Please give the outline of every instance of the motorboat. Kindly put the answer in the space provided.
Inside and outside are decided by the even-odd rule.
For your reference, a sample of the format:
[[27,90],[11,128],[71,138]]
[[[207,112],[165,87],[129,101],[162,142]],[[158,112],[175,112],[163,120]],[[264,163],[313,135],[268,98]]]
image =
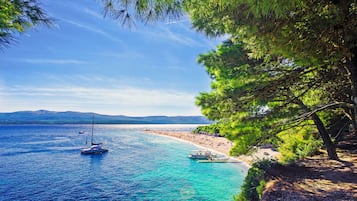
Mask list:
[[212,159],[216,157],[216,155],[212,154],[212,152],[208,150],[194,150],[193,152],[192,150],[188,156],[188,158],[196,160],[208,160]]

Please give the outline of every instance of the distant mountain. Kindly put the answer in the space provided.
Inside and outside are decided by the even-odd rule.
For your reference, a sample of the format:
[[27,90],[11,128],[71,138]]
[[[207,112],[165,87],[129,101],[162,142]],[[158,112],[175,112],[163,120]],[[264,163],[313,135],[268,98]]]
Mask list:
[[43,110],[39,110],[37,111],[23,111],[8,113],[0,113],[0,124],[88,124],[92,122],[92,118],[93,114],[95,115],[95,124],[207,124],[212,122],[203,116],[155,116],[135,117],[120,115],[103,115],[94,113],[86,113],[68,111],[66,112],[58,112]]

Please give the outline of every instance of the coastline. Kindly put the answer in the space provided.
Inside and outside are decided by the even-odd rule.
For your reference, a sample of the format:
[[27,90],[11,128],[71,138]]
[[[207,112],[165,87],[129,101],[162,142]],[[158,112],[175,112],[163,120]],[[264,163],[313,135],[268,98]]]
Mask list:
[[146,129],[142,131],[148,134],[158,135],[171,138],[177,140],[183,141],[187,143],[190,143],[202,149],[205,149],[224,156],[229,157],[232,162],[241,163],[249,169],[254,161],[259,160],[266,158],[277,158],[280,154],[270,148],[258,148],[253,154],[249,155],[243,155],[238,157],[234,157],[229,155],[230,150],[233,146],[233,142],[223,137],[218,137],[207,135],[199,134],[195,134],[191,132],[185,131],[178,131],[158,130],[154,130]]

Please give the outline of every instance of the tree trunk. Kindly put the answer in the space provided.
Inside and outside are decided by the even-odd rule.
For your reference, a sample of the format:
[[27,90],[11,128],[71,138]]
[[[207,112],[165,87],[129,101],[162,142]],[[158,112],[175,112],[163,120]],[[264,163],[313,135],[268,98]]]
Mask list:
[[351,112],[352,120],[352,125],[355,136],[357,137],[357,123],[356,119],[357,109],[357,48],[352,49],[353,57],[349,62],[348,60],[348,67],[350,71],[350,78],[352,82],[351,91],[351,101],[353,105],[353,108]]
[[321,120],[315,112],[311,117],[315,124],[324,143],[326,147],[328,155],[328,158],[332,160],[339,160],[339,159],[336,152],[336,148],[331,139],[326,129]]
[[[323,124],[323,123],[319,117],[316,113],[312,113],[311,117],[315,124],[318,130],[319,134],[322,139],[325,146],[328,154],[328,158],[332,160],[339,160],[339,159],[336,152],[336,148],[331,139],[329,134],[328,134],[327,130]],[[301,107],[307,112],[311,112],[311,110],[298,98],[296,98],[296,103]]]
[[351,119],[352,131],[357,138],[357,128],[356,117],[357,107],[356,103],[353,103],[353,108],[351,110]]

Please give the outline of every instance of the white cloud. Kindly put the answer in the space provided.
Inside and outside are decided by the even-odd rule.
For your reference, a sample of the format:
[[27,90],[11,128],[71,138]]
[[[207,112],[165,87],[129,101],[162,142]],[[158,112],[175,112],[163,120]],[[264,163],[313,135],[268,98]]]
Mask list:
[[168,26],[159,26],[159,27],[161,31],[160,33],[155,33],[155,35],[157,35],[159,37],[165,38],[178,43],[188,46],[192,47],[201,46],[206,46],[205,44],[200,41],[197,41],[197,40],[187,36],[187,34],[176,33],[170,30]]
[[176,20],[170,20],[164,23],[167,25],[174,24],[179,24],[185,22],[189,22],[189,19],[187,18],[182,18],[184,19]]
[[20,61],[28,63],[38,64],[42,63],[51,64],[82,64],[86,63],[85,61],[74,59],[30,59],[24,58],[26,59],[17,59],[17,61]]
[[187,33],[194,34],[192,35],[197,35],[197,34],[201,36],[199,40],[199,43],[203,45],[200,46],[210,47],[211,48],[216,48],[217,45],[222,43],[222,41],[224,41],[230,38],[230,35],[226,34],[215,37],[209,37],[207,36],[203,33],[202,32],[198,33],[198,31],[193,28],[189,18],[190,17],[186,16],[185,17],[183,20],[174,22],[172,23],[168,23],[168,25],[174,24],[182,30],[183,30]]
[[145,55],[138,52],[127,50],[129,51],[121,52],[104,52],[96,53],[96,55],[100,56],[116,58],[125,59],[136,59],[145,60],[149,59],[149,57]]
[[[104,19],[104,16],[95,11],[94,11],[90,9],[86,8],[82,10],[85,11],[83,12],[95,18],[102,20]],[[81,11],[80,9],[79,11]]]
[[123,42],[116,37],[110,34],[104,31],[103,31],[99,28],[92,26],[88,25],[78,22],[72,20],[64,19],[60,19],[63,21],[67,23],[75,26],[86,30],[103,36],[104,37],[111,40],[115,42],[121,42],[119,43]]
[[153,25],[154,29],[139,29],[139,33],[143,35],[147,38],[153,39],[159,41],[170,41],[175,42],[172,44],[178,44],[190,47],[203,47],[214,48],[222,42],[222,38],[226,38],[226,36],[213,38],[209,38],[202,33],[197,33],[197,31],[190,27],[189,19],[182,19],[184,20],[169,22],[165,24],[161,24]]
[[147,77],[139,77],[123,75],[116,75],[115,77],[102,75],[100,73],[92,74],[88,73],[72,74],[68,74],[59,76],[55,74],[49,73],[40,73],[36,76],[44,78],[41,82],[48,83],[56,83],[57,86],[68,86],[69,82],[72,85],[68,87],[70,88],[72,86],[87,88],[94,85],[99,86],[106,86],[107,88],[111,88],[119,86],[135,86],[136,88],[140,88],[137,86],[143,86],[148,87],[153,85],[152,79]]
[[192,30],[184,30],[185,33],[182,33],[183,28],[182,30],[181,28],[181,34],[179,31],[176,32],[171,29],[172,27],[176,27],[182,22],[178,22],[174,23],[161,25],[158,24],[153,26],[153,29],[148,29],[144,27],[142,27],[138,29],[138,33],[142,35],[146,38],[150,38],[151,40],[162,41],[172,41],[172,42],[186,46],[193,47],[203,47],[207,46],[204,41],[200,40],[197,40],[197,38],[193,38]]
[[150,90],[128,86],[126,87],[93,87],[93,88],[73,86],[48,87],[15,86],[11,88],[0,88],[0,95],[8,97],[0,107],[0,111],[8,111],[11,107],[13,112],[14,110],[46,109],[60,111],[66,110],[85,111],[91,111],[108,114],[118,114],[133,115],[137,116],[142,115],[200,115],[198,108],[194,104],[196,94],[188,93],[183,91],[173,90],[162,90],[154,89]]

